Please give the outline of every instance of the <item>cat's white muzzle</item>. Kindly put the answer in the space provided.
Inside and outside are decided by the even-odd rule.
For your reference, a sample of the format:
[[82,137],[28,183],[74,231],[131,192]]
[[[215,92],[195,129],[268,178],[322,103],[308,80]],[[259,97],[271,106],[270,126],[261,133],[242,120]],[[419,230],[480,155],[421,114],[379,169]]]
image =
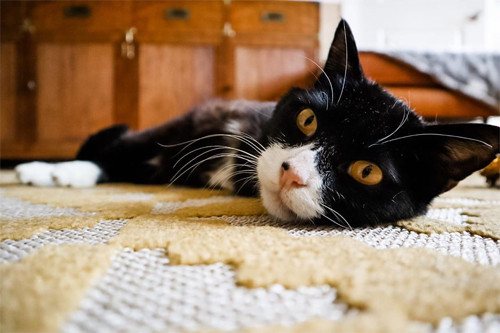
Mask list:
[[[321,192],[322,180],[317,170],[315,161],[317,152],[312,150],[312,144],[296,148],[285,148],[278,144],[273,144],[265,150],[259,158],[257,169],[261,195],[262,200],[264,205],[270,214],[282,220],[289,221],[297,219],[303,219],[308,220],[319,216],[323,211],[321,204]],[[299,180],[294,184],[290,184],[289,179],[283,180],[285,172],[291,172],[283,170],[283,162],[286,162],[288,167],[296,173]]]

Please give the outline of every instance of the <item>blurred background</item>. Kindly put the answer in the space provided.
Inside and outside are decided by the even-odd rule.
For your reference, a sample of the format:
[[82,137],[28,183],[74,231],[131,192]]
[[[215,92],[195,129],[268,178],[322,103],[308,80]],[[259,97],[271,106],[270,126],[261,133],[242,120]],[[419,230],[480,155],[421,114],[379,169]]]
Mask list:
[[126,123],[136,130],[157,125],[185,112],[195,104],[214,97],[230,99],[276,100],[292,86],[306,86],[312,83],[319,71],[316,64],[323,64],[340,17],[347,19],[357,40],[365,73],[408,102],[418,113],[431,120],[484,119],[499,114],[500,74],[500,0],[349,0],[311,2],[297,1],[247,1],[229,0],[197,1],[7,1],[1,0],[1,97],[1,157],[4,164],[9,161],[36,159],[71,159],[84,139],[90,134],[115,123]]

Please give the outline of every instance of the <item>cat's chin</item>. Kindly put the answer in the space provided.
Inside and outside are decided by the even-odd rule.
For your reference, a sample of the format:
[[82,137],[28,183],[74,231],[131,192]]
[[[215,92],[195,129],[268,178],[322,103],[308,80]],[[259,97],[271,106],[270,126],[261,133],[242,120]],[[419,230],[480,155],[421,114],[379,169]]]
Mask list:
[[264,207],[266,208],[269,214],[278,219],[284,221],[292,221],[298,217],[290,208],[288,208],[285,204],[280,197],[279,192],[275,192],[263,189],[261,192],[261,196]]
[[310,220],[316,218],[321,210],[316,201],[312,198],[310,189],[303,188],[288,190],[273,191],[268,189],[263,188],[261,191],[261,196],[263,203],[269,214],[283,221]]

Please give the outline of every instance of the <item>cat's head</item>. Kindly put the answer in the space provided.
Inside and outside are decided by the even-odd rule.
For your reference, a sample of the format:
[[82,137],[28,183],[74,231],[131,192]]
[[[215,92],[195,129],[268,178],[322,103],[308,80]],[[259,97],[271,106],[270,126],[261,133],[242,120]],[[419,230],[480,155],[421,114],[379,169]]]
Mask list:
[[354,39],[347,23],[342,20],[337,29],[323,73],[312,87],[307,89],[293,88],[281,98],[269,123],[268,133],[269,143],[258,161],[258,178],[263,202],[269,213],[283,220],[322,220],[345,225],[359,225],[392,222],[422,214],[435,196],[450,189],[471,173],[486,166],[499,151],[499,127],[478,124],[428,125],[404,103],[364,76]]

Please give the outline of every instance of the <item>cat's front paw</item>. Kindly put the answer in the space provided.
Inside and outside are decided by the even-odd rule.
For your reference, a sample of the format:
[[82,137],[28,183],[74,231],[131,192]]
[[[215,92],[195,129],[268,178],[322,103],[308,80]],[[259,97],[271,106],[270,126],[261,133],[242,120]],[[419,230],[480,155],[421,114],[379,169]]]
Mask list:
[[52,177],[52,173],[55,168],[55,164],[51,164],[42,162],[31,162],[18,165],[15,169],[16,175],[20,183],[28,185],[32,185],[42,187],[51,187],[55,186],[55,184]]
[[96,185],[102,172],[100,168],[94,163],[86,161],[74,161],[70,162],[65,162],[56,164],[54,169],[52,172],[52,178],[57,186],[68,187],[91,187]]

